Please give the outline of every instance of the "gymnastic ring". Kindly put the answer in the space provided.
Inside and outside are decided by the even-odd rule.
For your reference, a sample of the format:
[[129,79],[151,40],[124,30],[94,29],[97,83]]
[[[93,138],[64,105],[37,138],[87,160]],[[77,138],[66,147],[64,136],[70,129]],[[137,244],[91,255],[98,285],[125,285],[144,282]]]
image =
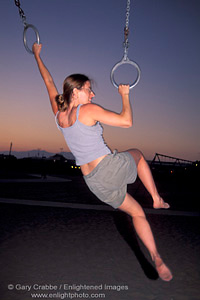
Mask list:
[[140,68],[136,62],[132,61],[127,58],[125,60],[124,57],[121,61],[115,64],[111,71],[111,76],[110,74],[111,81],[114,86],[114,87],[118,88],[119,86],[114,79],[114,73],[117,68],[123,64],[130,64],[134,66],[137,70],[137,77],[135,81],[130,85],[130,89],[131,89],[135,86],[136,86],[140,79],[141,73],[141,72]]
[[27,42],[26,35],[26,31],[29,29],[27,28],[32,28],[35,33],[36,37],[37,44],[40,44],[40,38],[39,33],[37,29],[34,25],[30,24],[27,24],[24,28],[23,35],[23,39],[24,45],[28,53],[29,52],[30,54],[34,54],[30,48],[28,47]]

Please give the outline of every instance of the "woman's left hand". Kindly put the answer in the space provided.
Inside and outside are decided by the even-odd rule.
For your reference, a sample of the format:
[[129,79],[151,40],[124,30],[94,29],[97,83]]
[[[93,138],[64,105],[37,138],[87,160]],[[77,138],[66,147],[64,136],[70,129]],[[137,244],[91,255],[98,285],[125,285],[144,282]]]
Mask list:
[[32,47],[32,50],[35,56],[40,54],[42,48],[42,44],[40,44],[34,43]]

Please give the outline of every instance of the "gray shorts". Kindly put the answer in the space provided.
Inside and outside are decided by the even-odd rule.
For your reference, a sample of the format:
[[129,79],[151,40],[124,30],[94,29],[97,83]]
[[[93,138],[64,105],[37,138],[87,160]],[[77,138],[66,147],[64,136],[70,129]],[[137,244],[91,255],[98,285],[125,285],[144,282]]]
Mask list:
[[127,184],[130,184],[136,181],[137,175],[137,167],[135,162],[132,156],[129,152],[123,152],[117,153],[117,151],[112,152],[114,153],[109,154],[93,169],[91,173],[83,177],[90,190],[102,201],[110,205],[115,208],[118,208],[123,202],[127,192]]

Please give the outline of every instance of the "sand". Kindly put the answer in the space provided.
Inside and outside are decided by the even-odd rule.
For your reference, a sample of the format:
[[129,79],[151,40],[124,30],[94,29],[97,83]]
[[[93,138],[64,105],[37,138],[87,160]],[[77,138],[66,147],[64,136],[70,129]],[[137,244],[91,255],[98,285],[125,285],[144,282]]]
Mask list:
[[[94,293],[100,298],[100,294],[104,294],[106,299],[162,299],[199,299],[199,249],[199,236],[198,217],[162,215],[156,214],[147,216],[154,232],[160,253],[173,272],[174,278],[169,284],[159,279],[145,248],[140,243],[138,248],[135,233],[131,229],[130,219],[120,212],[88,210],[84,209],[61,208],[7,204],[0,204],[1,220],[1,248],[0,252],[1,286],[1,299],[10,300],[32,299],[31,294],[41,292],[37,286],[43,286],[42,293],[46,295],[51,294],[48,299],[54,294],[54,299],[60,299],[65,296],[69,298],[69,293],[76,294],[83,298],[83,293],[87,294]],[[79,291],[68,289],[68,285],[82,285],[83,289]],[[85,290],[84,286],[96,287],[98,290]],[[30,291],[23,290],[23,286],[31,286]],[[53,285],[57,290],[48,290]],[[128,235],[130,239],[128,244],[126,240]],[[121,228],[121,234],[117,228]]]
[[[52,299],[97,299],[120,300],[127,299],[133,300],[153,299],[162,300],[191,300],[199,299],[200,291],[199,287],[200,277],[199,271],[200,263],[200,255],[199,214],[193,211],[161,210],[156,210],[145,208],[146,213],[154,234],[160,254],[175,276],[171,282],[163,282],[158,276],[147,251],[137,239],[129,217],[120,212],[100,203],[80,185],[77,189],[70,190],[66,201],[62,200],[62,195],[59,191],[52,196],[50,189],[48,202],[48,193],[44,194],[33,190],[33,195],[29,199],[25,197],[33,186],[26,190],[17,192],[15,182],[10,182],[9,187],[14,189],[6,192],[7,198],[0,198],[0,268],[1,272],[0,299],[7,300]],[[49,185],[58,184],[60,180],[49,178]],[[76,179],[71,184],[77,185]],[[12,200],[8,195],[15,195]],[[48,190],[47,185],[44,190]],[[33,182],[36,186],[37,182]]]

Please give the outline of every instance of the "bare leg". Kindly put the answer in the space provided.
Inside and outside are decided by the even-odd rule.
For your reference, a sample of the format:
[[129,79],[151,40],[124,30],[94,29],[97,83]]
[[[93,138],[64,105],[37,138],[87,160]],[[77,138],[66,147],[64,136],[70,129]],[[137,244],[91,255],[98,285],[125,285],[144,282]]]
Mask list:
[[168,203],[164,202],[164,201],[160,196],[158,193],[152,174],[148,164],[145,159],[143,155],[139,150],[135,149],[131,149],[127,151],[133,156],[133,157],[135,161],[136,162],[138,175],[140,179],[146,188],[147,190],[151,195],[153,199],[153,206],[155,209],[164,208],[166,209],[170,207]]
[[165,265],[158,252],[157,249],[153,235],[149,224],[142,208],[136,200],[131,196],[127,193],[124,201],[120,207],[118,208],[121,210],[129,214],[132,218],[133,224],[138,235],[148,250],[151,256],[151,257],[154,262],[158,273],[161,279],[165,281],[169,281],[172,279],[172,275],[170,271],[166,265]]

